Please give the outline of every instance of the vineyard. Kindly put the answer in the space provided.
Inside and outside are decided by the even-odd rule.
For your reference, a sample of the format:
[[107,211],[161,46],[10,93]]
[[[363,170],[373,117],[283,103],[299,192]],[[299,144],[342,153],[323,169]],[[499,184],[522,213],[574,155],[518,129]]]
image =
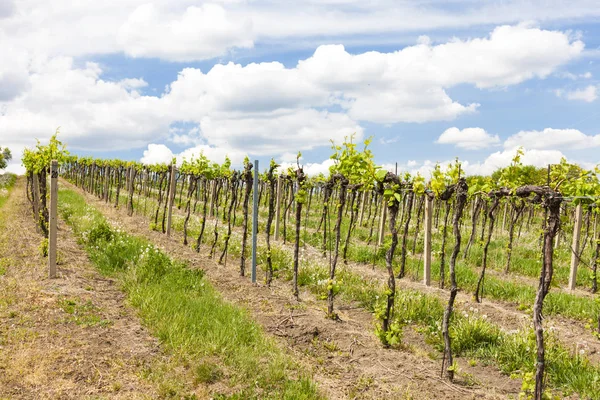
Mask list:
[[[25,193],[39,237],[49,238],[52,209],[48,204],[51,160],[58,161],[58,214],[73,230],[101,271],[110,274],[125,273],[124,284],[133,304],[159,329],[158,336],[175,349],[184,349],[200,337],[216,336],[225,342],[203,355],[227,354],[226,369],[256,372],[255,388],[237,375],[237,398],[317,398],[321,396],[357,398],[398,396],[402,394],[385,392],[389,385],[377,382],[380,377],[397,373],[392,380],[415,383],[413,378],[400,376],[414,357],[425,360],[421,373],[444,397],[600,398],[600,302],[597,278],[600,249],[598,218],[600,199],[599,169],[586,170],[565,161],[542,169],[523,165],[519,149],[510,165],[489,176],[465,176],[458,160],[447,166],[437,165],[429,177],[385,170],[375,164],[368,140],[356,145],[352,137],[332,147],[334,164],[328,176],[306,176],[300,162],[284,171],[274,160],[260,172],[247,158],[241,170],[232,169],[229,159],[218,165],[201,154],[180,164],[154,165],[71,156],[55,135],[47,146],[40,145],[22,155],[26,172]],[[205,274],[219,289],[243,287],[234,302],[244,304],[264,328],[301,354],[293,357],[318,365],[312,377],[271,347],[244,313],[228,308],[200,290]],[[203,301],[224,312],[213,319],[239,322],[235,332],[247,331],[242,339],[230,330],[214,333],[218,326],[192,318]],[[177,328],[161,325],[158,310],[164,302],[178,304],[185,316],[177,320]],[[324,331],[337,339],[325,341],[331,364],[310,350]],[[335,377],[363,382],[348,389],[318,391]],[[262,308],[284,305],[290,315],[272,320]],[[359,348],[355,376],[337,364],[351,363],[355,350],[339,350],[343,347]],[[312,330],[305,344],[296,331],[303,315]],[[198,268],[171,261],[169,257],[202,261]],[[209,381],[218,381],[223,372],[208,368]],[[142,246],[124,232],[150,240]],[[505,388],[496,392],[476,391],[500,385]],[[260,368],[247,359],[262,359],[269,355]],[[42,239],[42,246],[47,252],[53,241]],[[160,290],[168,290],[173,297],[161,299]],[[485,381],[488,376],[498,376],[498,384]],[[359,330],[364,343],[349,333]]]

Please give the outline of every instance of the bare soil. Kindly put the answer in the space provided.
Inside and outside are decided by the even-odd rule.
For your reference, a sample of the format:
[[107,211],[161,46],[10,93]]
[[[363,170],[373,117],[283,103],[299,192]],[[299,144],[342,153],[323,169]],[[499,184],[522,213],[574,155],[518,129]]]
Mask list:
[[6,225],[0,233],[0,265],[4,273],[0,275],[0,398],[21,399],[67,399],[100,398],[123,399],[160,398],[161,394],[159,384],[144,378],[145,373],[170,361],[160,350],[157,340],[149,335],[136,316],[134,309],[127,305],[123,294],[112,280],[101,277],[92,266],[67,225],[59,221],[58,230],[58,278],[52,279],[47,278],[47,258],[42,257],[39,247],[43,236],[36,232],[30,207],[25,195],[25,179],[19,178],[7,202],[0,212],[6,216]]

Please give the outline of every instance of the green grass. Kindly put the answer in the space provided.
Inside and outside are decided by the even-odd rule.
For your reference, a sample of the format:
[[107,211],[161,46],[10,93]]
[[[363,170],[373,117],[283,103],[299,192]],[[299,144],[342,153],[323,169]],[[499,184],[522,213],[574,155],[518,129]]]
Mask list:
[[67,322],[72,322],[78,325],[85,327],[100,326],[105,327],[112,324],[110,320],[103,319],[99,313],[100,310],[94,304],[89,301],[85,302],[78,301],[77,299],[64,298],[59,301],[60,308],[69,316],[64,320]]
[[7,200],[10,192],[16,181],[16,175],[10,173],[6,173],[0,176],[0,207],[2,207]]
[[141,318],[152,334],[159,338],[164,347],[192,369],[196,382],[212,383],[221,381],[235,392],[227,396],[216,394],[217,398],[246,399],[310,399],[321,398],[314,384],[308,376],[277,347],[273,340],[265,336],[259,325],[252,321],[247,312],[224,301],[204,277],[203,271],[190,269],[186,264],[173,260],[164,253],[143,239],[132,236],[111,227],[97,210],[87,205],[82,196],[70,190],[60,189],[60,213],[72,227],[87,250],[91,259],[101,272],[119,280],[131,303],[138,309]]

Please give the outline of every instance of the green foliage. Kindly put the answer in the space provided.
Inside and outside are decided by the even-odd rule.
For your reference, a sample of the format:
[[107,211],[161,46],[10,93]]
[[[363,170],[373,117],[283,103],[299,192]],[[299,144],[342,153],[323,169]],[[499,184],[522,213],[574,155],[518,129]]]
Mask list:
[[436,164],[432,172],[431,177],[429,183],[429,189],[434,193],[437,198],[440,194],[444,192],[448,184],[446,176],[441,170],[440,164]]
[[383,331],[381,325],[376,325],[375,335],[376,335],[384,346],[397,347],[401,344],[402,334],[402,326],[396,322],[393,322],[387,331]]
[[521,147],[517,149],[516,153],[511,162],[509,166],[501,169],[500,173],[499,182],[499,186],[507,188],[513,190],[522,185],[523,181],[521,157],[523,156],[524,152],[523,148]]
[[45,169],[49,169],[51,160],[58,160],[59,165],[70,160],[69,153],[66,149],[65,145],[60,141],[58,139],[59,130],[57,129],[54,135],[50,139],[48,145],[42,145],[38,139],[35,150],[28,149],[26,148],[23,153],[22,163],[26,170],[34,173],[38,173]]
[[111,228],[106,221],[102,221],[97,224],[93,226],[93,227],[89,232],[87,237],[88,245],[95,246],[111,240],[113,236],[113,233]]
[[421,195],[425,193],[426,186],[425,182],[425,178],[418,173],[417,174],[413,179],[412,182],[413,192],[417,195]]
[[598,198],[600,195],[600,184],[598,176],[599,166],[594,169],[586,170],[577,165],[568,163],[563,156],[559,164],[552,165],[551,170],[551,179],[556,191],[559,189],[564,196],[571,196],[575,197],[574,204],[590,204],[595,202],[600,205]]
[[330,168],[330,174],[340,173],[349,180],[349,184],[362,184],[364,190],[371,187],[375,178],[375,173],[379,168],[374,163],[373,158],[373,154],[368,148],[373,138],[369,138],[364,141],[364,146],[362,151],[357,150],[357,146],[353,141],[355,134],[352,134],[350,137],[346,137],[342,146],[338,146],[332,140],[332,148],[334,152],[330,158],[334,160],[334,164]]
[[8,161],[12,160],[12,155],[10,149],[7,147],[3,147],[5,148],[0,147],[0,170],[5,169],[7,166]]
[[16,175],[9,173],[5,173],[0,176],[0,206],[1,208],[8,198],[8,196],[16,181]]
[[38,248],[40,255],[45,258],[46,257],[48,256],[48,247],[49,245],[48,238],[43,238],[40,243],[39,247]]

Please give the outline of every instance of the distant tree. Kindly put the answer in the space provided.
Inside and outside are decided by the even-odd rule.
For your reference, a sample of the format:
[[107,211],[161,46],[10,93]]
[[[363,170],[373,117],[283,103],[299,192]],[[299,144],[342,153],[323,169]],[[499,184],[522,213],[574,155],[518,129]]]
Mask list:
[[8,161],[12,160],[12,155],[10,149],[7,147],[4,148],[0,147],[0,170],[6,168],[7,166]]

